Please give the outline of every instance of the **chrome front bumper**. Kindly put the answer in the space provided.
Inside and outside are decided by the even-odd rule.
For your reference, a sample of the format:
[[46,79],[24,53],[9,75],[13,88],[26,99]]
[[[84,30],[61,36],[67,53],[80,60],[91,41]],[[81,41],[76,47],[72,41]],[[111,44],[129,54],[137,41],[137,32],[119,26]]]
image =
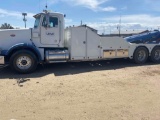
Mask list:
[[0,56],[0,65],[4,65],[5,64],[4,57],[5,56]]

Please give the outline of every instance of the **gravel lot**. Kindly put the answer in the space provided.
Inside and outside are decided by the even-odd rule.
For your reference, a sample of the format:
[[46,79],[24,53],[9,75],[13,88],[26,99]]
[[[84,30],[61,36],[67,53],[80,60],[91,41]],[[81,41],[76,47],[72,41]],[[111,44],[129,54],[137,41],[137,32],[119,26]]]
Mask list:
[[13,73],[10,68],[6,68],[0,71],[0,120],[160,120],[160,65],[155,65],[148,61],[145,65],[137,65],[133,63],[128,60],[118,59],[119,60],[105,61],[92,62],[72,63],[65,63],[39,66],[36,72],[26,75],[22,75]]

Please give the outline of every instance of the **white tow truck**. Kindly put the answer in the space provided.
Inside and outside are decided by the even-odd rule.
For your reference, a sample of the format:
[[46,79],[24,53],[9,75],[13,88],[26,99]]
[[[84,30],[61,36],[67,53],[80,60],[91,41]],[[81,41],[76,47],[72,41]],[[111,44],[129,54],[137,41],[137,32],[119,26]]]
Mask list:
[[[22,73],[26,73],[33,72],[36,68],[38,64],[49,63],[70,62],[79,61],[85,61],[102,60],[120,58],[128,58],[133,59],[136,63],[141,64],[145,63],[149,57],[153,62],[158,63],[160,62],[160,45],[158,41],[160,37],[158,39],[159,31],[155,31],[135,36],[126,38],[120,37],[107,37],[97,34],[94,30],[87,26],[69,27],[65,29],[64,22],[64,15],[60,13],[51,12],[45,11],[45,12],[38,14],[34,16],[35,22],[34,28],[26,29],[4,30],[0,30],[0,64],[3,65],[9,64],[15,71]],[[141,42],[136,43],[137,40]],[[152,38],[148,38],[148,36]],[[149,41],[152,40],[152,42]]]

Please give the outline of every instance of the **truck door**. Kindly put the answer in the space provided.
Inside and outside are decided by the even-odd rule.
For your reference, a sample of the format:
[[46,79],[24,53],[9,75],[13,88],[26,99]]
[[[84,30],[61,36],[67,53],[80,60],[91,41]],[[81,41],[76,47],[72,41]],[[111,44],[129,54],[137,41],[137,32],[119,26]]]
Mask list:
[[45,45],[55,45],[59,44],[60,40],[60,28],[59,21],[58,17],[54,16],[48,16],[48,19],[45,15],[43,18],[41,29],[41,43]]

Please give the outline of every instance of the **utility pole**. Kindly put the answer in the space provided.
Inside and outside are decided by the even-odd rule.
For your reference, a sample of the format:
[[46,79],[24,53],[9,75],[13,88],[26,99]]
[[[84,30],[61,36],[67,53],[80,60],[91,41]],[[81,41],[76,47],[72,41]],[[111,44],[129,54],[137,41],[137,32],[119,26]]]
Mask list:
[[81,19],[81,27],[83,25],[83,21]]
[[25,28],[26,28],[26,24],[27,18],[26,20],[27,13],[22,13],[22,16],[24,16],[23,20],[25,24]]
[[105,26],[103,26],[103,32],[104,36],[106,31],[105,30]]
[[111,25],[109,25],[110,33],[111,35]]
[[121,36],[121,16],[120,14],[119,26],[119,36]]

